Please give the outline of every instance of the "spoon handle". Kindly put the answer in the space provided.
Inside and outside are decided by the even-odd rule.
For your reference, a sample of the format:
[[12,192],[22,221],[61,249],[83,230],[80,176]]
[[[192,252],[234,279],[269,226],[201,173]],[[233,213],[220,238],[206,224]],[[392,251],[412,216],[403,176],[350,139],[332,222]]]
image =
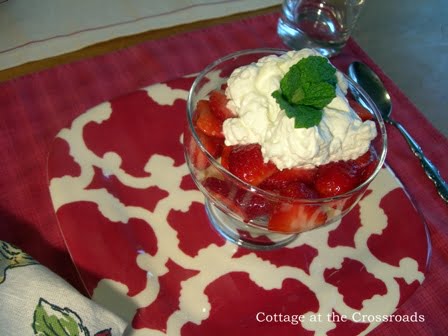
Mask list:
[[409,145],[412,151],[419,159],[424,170],[426,174],[433,182],[436,187],[438,193],[442,199],[446,202],[448,202],[448,186],[446,182],[445,182],[436,166],[426,157],[421,148],[417,143],[401,124],[393,120],[389,119],[388,121],[397,128],[404,137]]

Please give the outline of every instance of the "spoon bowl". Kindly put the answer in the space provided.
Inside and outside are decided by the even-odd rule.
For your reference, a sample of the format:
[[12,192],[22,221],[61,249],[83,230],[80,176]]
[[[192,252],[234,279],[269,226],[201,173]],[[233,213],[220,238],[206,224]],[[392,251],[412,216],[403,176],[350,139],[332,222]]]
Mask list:
[[[366,65],[360,62],[353,62],[349,67],[348,71],[349,77],[362,87],[376,104],[382,115],[384,121],[396,127],[406,140],[412,151],[419,160],[426,174],[433,182],[440,197],[446,202],[448,202],[448,186],[441,176],[439,171],[435,165],[427,158],[418,144],[402,125],[393,119],[391,118],[392,108],[391,98],[387,90],[380,79],[375,72]],[[365,100],[354,91],[353,95],[358,102],[364,106],[366,106]]]
[[[384,120],[386,121],[390,121],[390,117],[392,110],[392,104],[390,96],[379,77],[369,68],[364,64],[360,62],[353,62],[349,67],[348,73],[350,77],[354,80],[368,93],[371,98],[375,103],[380,111]],[[356,95],[356,99],[359,101],[361,96]],[[365,104],[363,101],[362,103],[364,106]]]

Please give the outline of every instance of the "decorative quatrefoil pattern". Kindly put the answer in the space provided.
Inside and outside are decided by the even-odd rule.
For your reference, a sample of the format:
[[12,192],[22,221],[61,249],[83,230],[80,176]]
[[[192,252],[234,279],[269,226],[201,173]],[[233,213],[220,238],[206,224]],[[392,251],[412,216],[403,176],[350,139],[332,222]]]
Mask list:
[[[193,78],[186,77],[163,84],[157,84],[98,105],[78,117],[56,137],[48,161],[49,186],[55,211],[69,249],[87,289],[96,301],[125,318],[132,324],[133,334],[138,336],[183,335],[275,335],[280,336],[303,335],[365,335],[382,321],[370,321],[364,317],[390,315],[414,292],[424,279],[429,249],[425,225],[392,172],[385,167],[358,205],[340,222],[303,234],[290,246],[270,252],[243,250],[224,240],[210,227],[204,211],[203,197],[191,180],[183,157],[182,134],[184,129],[186,97]],[[347,315],[348,321],[338,323],[335,316]]]

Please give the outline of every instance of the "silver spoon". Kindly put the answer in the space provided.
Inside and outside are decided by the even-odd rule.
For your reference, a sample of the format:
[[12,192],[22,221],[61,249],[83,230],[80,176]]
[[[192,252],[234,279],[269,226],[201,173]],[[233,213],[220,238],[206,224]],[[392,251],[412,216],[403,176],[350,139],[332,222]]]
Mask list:
[[[401,124],[391,118],[392,106],[390,95],[377,75],[366,65],[360,62],[353,62],[349,67],[348,72],[349,76],[364,89],[371,98],[376,104],[382,115],[384,121],[396,127],[404,137],[409,145],[412,151],[419,159],[426,174],[433,182],[437,189],[438,193],[445,202],[448,202],[448,186],[441,176],[438,169],[436,167],[424,154],[421,148]],[[363,104],[362,98],[355,95],[355,99],[358,99],[359,103]]]

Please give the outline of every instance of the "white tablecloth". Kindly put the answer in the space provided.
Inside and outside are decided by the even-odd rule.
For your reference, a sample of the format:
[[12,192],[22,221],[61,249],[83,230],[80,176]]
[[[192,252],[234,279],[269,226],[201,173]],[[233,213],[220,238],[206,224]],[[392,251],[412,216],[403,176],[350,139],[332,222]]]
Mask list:
[[119,37],[196,21],[224,16],[242,12],[264,8],[280,4],[281,0],[131,0],[7,0],[0,3],[0,70],[36,60],[58,55],[83,48],[89,45]]

